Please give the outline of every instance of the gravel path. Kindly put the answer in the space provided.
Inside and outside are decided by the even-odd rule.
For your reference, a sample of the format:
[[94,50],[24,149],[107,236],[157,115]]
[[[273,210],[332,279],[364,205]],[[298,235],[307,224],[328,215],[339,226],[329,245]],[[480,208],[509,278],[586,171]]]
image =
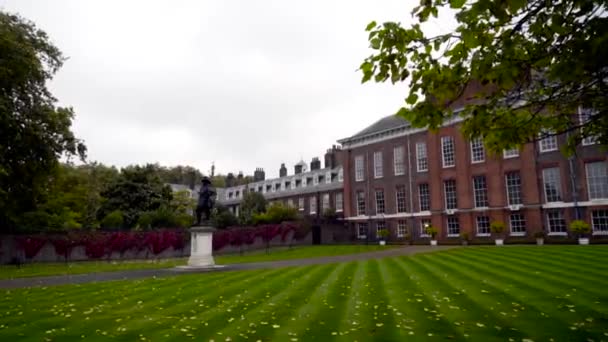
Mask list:
[[162,277],[173,276],[181,274],[202,273],[225,271],[263,269],[298,266],[345,262],[411,255],[416,254],[458,248],[458,246],[406,246],[398,248],[394,248],[375,252],[311,258],[236,264],[232,264],[212,269],[198,269],[176,268],[135,270],[68,275],[37,277],[30,277],[0,280],[0,289],[65,285],[120,280],[127,280],[154,277]]

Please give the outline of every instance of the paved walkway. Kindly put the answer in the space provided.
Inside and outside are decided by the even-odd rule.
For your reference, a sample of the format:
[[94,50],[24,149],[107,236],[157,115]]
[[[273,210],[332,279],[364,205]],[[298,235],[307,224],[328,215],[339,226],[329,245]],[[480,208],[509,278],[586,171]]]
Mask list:
[[388,249],[382,251],[312,258],[250,263],[234,264],[226,265],[225,267],[210,269],[183,269],[175,268],[135,270],[66,275],[38,277],[20,278],[0,280],[0,288],[6,289],[15,288],[65,285],[72,284],[79,284],[118,280],[128,280],[155,277],[162,277],[173,276],[181,274],[204,273],[223,271],[266,269],[285,267],[347,262],[382,258],[403,256],[449,249],[459,247],[457,246],[404,246],[404,247]]

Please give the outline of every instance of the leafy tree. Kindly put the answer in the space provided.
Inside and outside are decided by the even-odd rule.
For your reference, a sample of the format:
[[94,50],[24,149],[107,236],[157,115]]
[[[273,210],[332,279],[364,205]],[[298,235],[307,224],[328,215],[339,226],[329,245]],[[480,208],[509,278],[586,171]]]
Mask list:
[[261,193],[257,192],[246,192],[244,195],[240,205],[240,214],[239,218],[243,224],[249,224],[253,223],[252,219],[255,214],[260,214],[266,212],[267,201]]
[[[494,151],[515,147],[547,135],[568,133],[570,151],[585,137],[597,139],[603,145],[608,144],[608,104],[606,93],[608,78],[608,18],[606,14],[606,2],[602,0],[523,1],[519,0],[496,1],[488,0],[422,0],[412,13],[413,23],[408,27],[402,27],[400,23],[386,22],[380,25],[372,21],[368,26],[370,47],[375,51],[360,65],[364,81],[384,82],[389,80],[393,83],[409,81],[406,105],[397,112],[416,126],[434,129],[456,114],[451,108],[458,107],[455,103],[468,87],[476,83],[484,88],[458,115],[463,118],[463,133],[469,138],[482,137],[489,148]],[[452,32],[432,37],[425,35],[422,28],[430,16],[437,17],[439,9],[449,7],[456,12],[458,27]],[[594,114],[580,122],[577,115],[579,108],[591,109]]]
[[174,212],[182,214],[187,214],[192,215],[193,211],[196,206],[196,200],[192,198],[188,191],[183,190],[179,191],[173,193],[173,197],[170,203],[170,207]]
[[211,217],[211,222],[213,226],[219,229],[223,229],[232,226],[237,225],[238,221],[237,217],[224,206],[219,203],[213,210]]
[[293,221],[297,219],[297,210],[294,208],[286,206],[281,203],[277,203],[268,207],[267,211],[262,213],[255,213],[252,218],[253,224],[280,223],[288,221]]
[[101,226],[104,228],[110,228],[115,229],[122,228],[124,225],[124,216],[121,210],[116,210],[111,212],[104,217],[101,222]]
[[128,229],[135,227],[141,212],[156,210],[162,206],[168,206],[172,198],[172,192],[169,186],[163,183],[157,173],[157,166],[150,164],[144,166],[130,166],[122,169],[119,178],[106,189],[102,194],[105,199],[99,214],[103,217],[107,213],[116,210],[121,210],[124,216],[125,225]]
[[34,23],[16,15],[0,11],[0,72],[0,152],[0,220],[0,229],[16,229],[16,223],[23,214],[35,210],[52,174],[57,167],[59,156],[78,156],[84,160],[86,153],[86,148],[82,141],[76,138],[71,130],[71,126],[74,113],[71,108],[63,108],[55,106],[56,100],[47,88],[46,84],[60,68],[65,60],[59,49],[51,43],[45,32],[37,28]]

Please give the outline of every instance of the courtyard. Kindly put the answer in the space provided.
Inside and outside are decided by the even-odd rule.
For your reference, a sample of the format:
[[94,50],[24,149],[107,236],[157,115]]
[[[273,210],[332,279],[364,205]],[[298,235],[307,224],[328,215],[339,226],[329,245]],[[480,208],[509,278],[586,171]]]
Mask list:
[[459,248],[408,256],[306,266],[196,274],[85,284],[0,290],[0,340],[11,341],[121,340],[126,341],[194,340],[201,341],[307,341],[316,340],[369,341],[436,340],[507,341],[545,341],[608,340],[608,249],[604,246],[487,246]]

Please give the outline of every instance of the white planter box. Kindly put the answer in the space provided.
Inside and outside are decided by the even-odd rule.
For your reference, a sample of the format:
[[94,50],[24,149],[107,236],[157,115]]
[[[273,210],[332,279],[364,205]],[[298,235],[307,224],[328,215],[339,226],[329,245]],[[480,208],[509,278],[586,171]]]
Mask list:
[[578,241],[579,241],[579,245],[589,245],[589,238],[579,238]]
[[538,238],[536,239],[537,245],[543,245],[544,243],[544,238]]
[[386,241],[382,240],[380,240],[379,243],[379,245],[385,245],[386,243]]
[[435,246],[437,245],[437,240],[431,240],[430,243],[430,245]]
[[502,239],[495,239],[495,243],[497,246],[501,246],[504,245],[504,240]]

